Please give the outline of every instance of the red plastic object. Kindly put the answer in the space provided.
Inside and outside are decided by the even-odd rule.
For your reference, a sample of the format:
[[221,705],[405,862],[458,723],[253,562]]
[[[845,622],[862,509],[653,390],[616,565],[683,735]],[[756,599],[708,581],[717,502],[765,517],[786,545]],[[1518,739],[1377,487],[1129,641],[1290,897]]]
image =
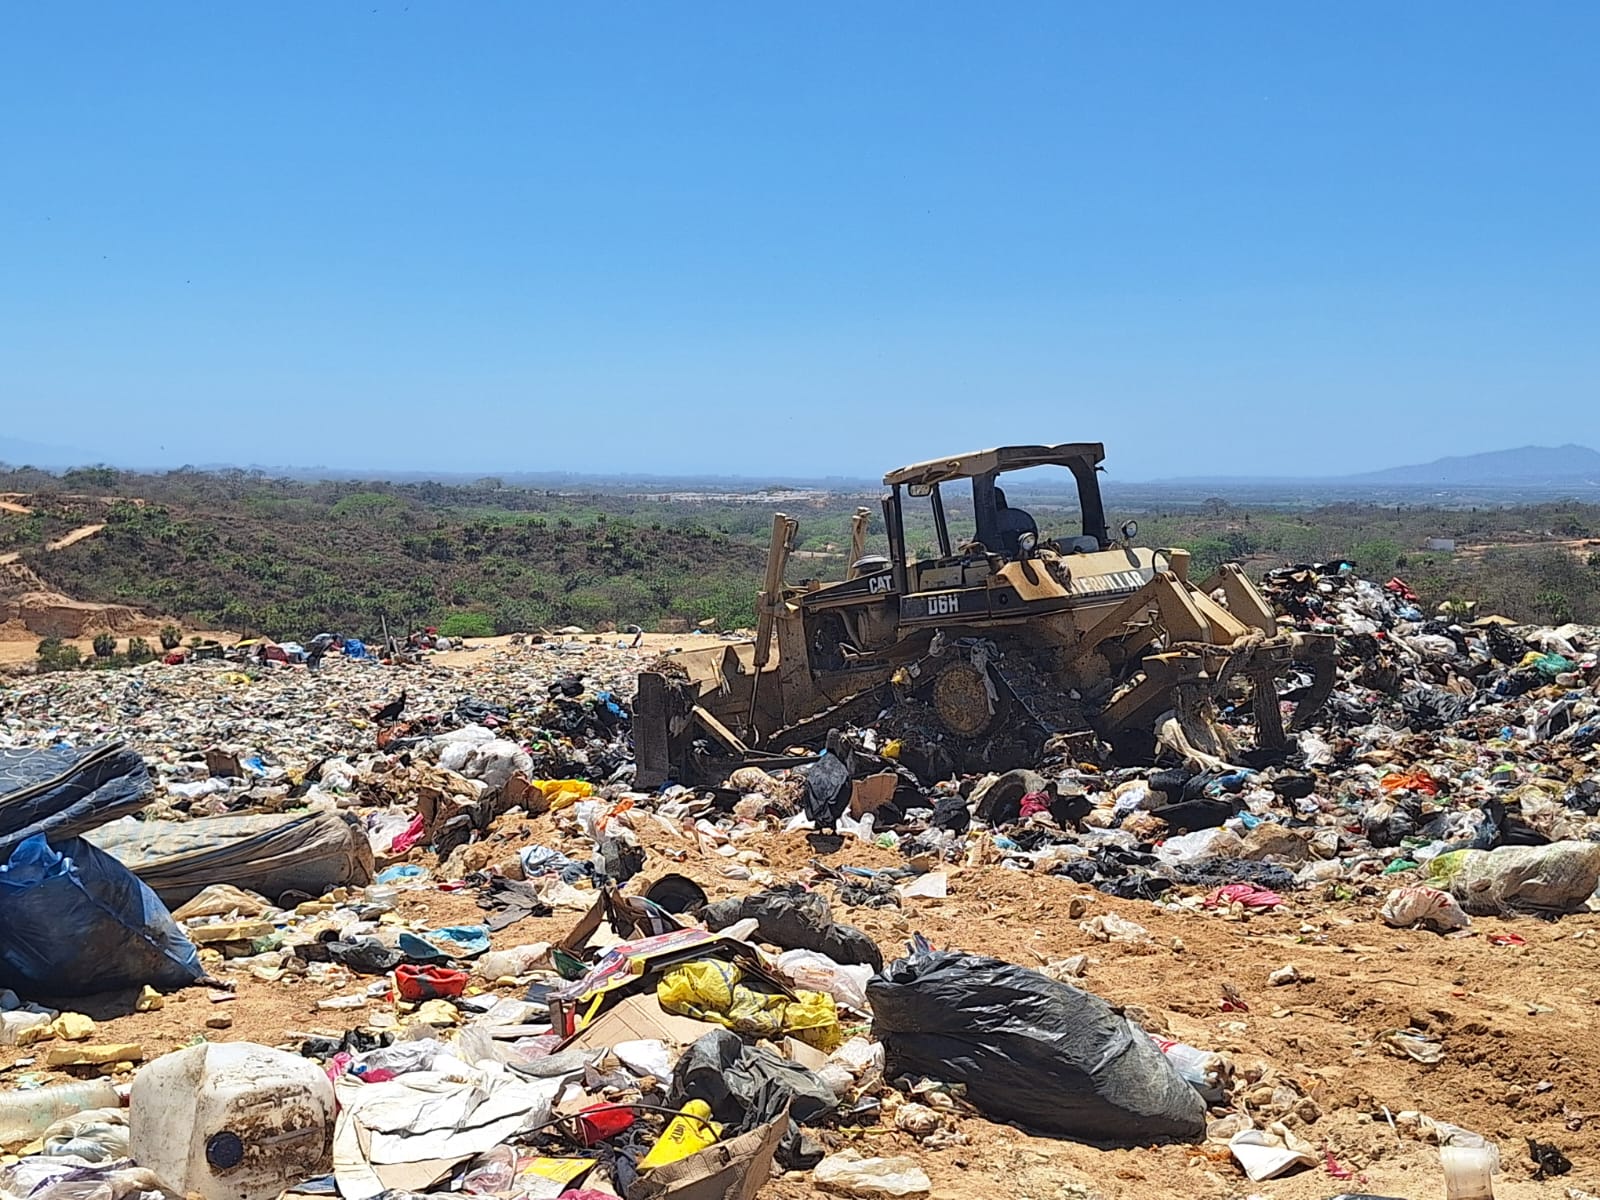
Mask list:
[[590,1147],[631,1127],[635,1119],[632,1109],[602,1102],[589,1106],[579,1112],[577,1118],[585,1146]]
[[389,855],[400,855],[405,853],[420,841],[425,830],[425,822],[422,814],[418,813],[403,831],[392,840],[389,851]]
[[402,1000],[417,1002],[441,998],[458,997],[462,995],[469,978],[465,971],[436,966],[421,966],[405,962],[395,969],[396,988]]
[[1226,907],[1239,902],[1246,908],[1270,908],[1285,904],[1284,898],[1275,892],[1243,883],[1236,883],[1217,888],[1204,899],[1203,904],[1206,908]]

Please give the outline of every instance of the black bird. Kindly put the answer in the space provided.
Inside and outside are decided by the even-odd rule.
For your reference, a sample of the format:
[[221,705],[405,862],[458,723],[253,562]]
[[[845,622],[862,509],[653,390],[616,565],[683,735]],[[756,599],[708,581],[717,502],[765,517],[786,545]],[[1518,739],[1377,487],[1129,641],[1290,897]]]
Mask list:
[[374,720],[380,722],[392,722],[399,718],[405,707],[407,700],[407,692],[403,689],[399,696],[376,710],[373,715]]

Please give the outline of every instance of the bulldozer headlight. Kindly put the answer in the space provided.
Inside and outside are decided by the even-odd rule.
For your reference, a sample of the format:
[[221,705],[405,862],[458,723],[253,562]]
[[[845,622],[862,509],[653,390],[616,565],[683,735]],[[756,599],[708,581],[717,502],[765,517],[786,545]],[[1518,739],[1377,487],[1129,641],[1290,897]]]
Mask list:
[[1037,547],[1038,540],[1037,535],[1031,532],[1024,532],[1018,538],[1018,547],[1023,555],[1032,555]]
[[1136,538],[1139,530],[1139,526],[1137,520],[1129,520],[1122,525],[1121,531],[1124,538],[1131,542]]

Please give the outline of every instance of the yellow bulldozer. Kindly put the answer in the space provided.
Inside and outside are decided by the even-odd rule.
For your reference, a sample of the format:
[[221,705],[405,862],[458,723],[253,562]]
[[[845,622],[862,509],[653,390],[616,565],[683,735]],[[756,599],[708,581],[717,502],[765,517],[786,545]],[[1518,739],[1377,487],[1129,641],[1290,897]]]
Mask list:
[[[1195,761],[1230,762],[1239,747],[1216,719],[1220,702],[1238,710],[1249,693],[1258,750],[1281,748],[1287,740],[1277,679],[1293,671],[1300,679],[1292,728],[1302,727],[1331,693],[1336,671],[1332,637],[1279,632],[1271,607],[1236,564],[1226,564],[1204,582],[1191,582],[1187,550],[1139,548],[1133,520],[1110,536],[1099,484],[1101,443],[1002,447],[915,464],[885,474],[882,513],[888,553],[867,553],[868,509],[856,510],[847,578],[837,582],[784,583],[798,537],[798,521],[776,514],[752,639],[666,655],[640,675],[634,709],[637,786],[714,781],[734,766],[792,761],[794,749],[822,742],[830,728],[875,721],[893,726],[896,714],[957,750],[956,760],[1003,767],[989,752],[1001,743],[1024,755],[1037,753],[1051,737],[1095,739],[1128,757],[1149,757],[1159,743]],[[997,481],[1008,472],[1063,467],[1075,485],[1076,505],[1051,506],[1051,513],[1073,527],[1042,532],[1030,511],[1010,505]],[[907,502],[931,509],[933,553],[914,558],[907,545]],[[971,497],[958,537],[944,489],[970,483]]]

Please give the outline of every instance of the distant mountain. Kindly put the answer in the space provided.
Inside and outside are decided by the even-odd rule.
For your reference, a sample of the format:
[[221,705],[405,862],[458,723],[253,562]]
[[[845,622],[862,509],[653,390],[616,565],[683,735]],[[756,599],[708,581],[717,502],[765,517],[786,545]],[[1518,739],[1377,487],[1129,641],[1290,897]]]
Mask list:
[[1526,446],[1521,448],[1442,458],[1426,464],[1396,467],[1344,477],[1343,482],[1379,486],[1469,486],[1492,487],[1568,486],[1600,489],[1600,452],[1580,445],[1567,444],[1557,447]]

